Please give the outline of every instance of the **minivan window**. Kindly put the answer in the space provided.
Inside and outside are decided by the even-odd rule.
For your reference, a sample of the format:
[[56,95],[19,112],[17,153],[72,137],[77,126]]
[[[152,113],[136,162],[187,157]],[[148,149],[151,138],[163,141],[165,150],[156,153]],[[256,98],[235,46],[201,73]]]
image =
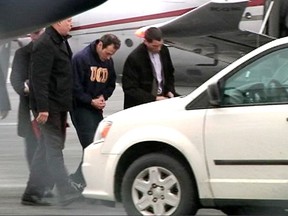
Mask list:
[[225,81],[223,90],[224,96],[223,101],[223,105],[252,105],[262,103],[287,103],[288,101],[288,48],[282,48],[260,58],[254,61],[243,68],[230,77]]

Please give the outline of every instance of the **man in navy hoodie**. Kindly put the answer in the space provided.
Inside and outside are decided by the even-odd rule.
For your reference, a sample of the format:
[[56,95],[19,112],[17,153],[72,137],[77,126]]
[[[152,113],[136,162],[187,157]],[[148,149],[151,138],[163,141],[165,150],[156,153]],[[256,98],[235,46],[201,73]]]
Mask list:
[[[103,110],[106,104],[106,100],[112,95],[116,85],[116,75],[113,60],[111,56],[119,49],[121,44],[119,39],[114,34],[106,34],[101,37],[90,44],[81,51],[75,54],[72,60],[74,80],[73,91],[73,96],[74,100],[73,109],[70,113],[73,124],[77,132],[77,134],[83,150],[90,144],[92,143],[95,133],[99,123],[103,118]],[[85,182],[81,171],[82,160],[77,170],[75,173],[70,175],[73,181],[83,184],[85,187]]]

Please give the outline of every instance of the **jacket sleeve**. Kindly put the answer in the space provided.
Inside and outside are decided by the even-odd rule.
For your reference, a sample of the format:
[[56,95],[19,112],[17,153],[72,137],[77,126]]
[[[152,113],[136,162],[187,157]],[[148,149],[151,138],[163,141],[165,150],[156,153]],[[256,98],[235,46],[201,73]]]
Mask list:
[[110,59],[109,72],[109,76],[108,81],[105,88],[104,88],[103,92],[102,92],[105,99],[106,100],[111,96],[114,91],[116,87],[116,73],[114,67],[114,63],[112,59]]
[[130,54],[124,64],[122,80],[122,87],[125,94],[131,98],[132,98],[139,104],[151,102],[156,100],[156,96],[149,92],[144,90],[142,86],[146,84],[150,86],[151,85],[153,84],[149,83],[143,83],[143,81],[140,76],[141,72],[141,64],[139,64],[140,59],[137,59],[137,57]]
[[85,81],[85,77],[84,73],[88,70],[84,68],[84,67],[89,64],[86,64],[84,59],[79,55],[75,55],[72,60],[73,74],[73,95],[77,101],[79,101],[82,103],[91,105],[92,98],[89,94],[85,93],[84,89]]
[[179,96],[178,95],[175,90],[175,84],[174,86],[175,81],[174,74],[174,70],[175,70],[173,65],[169,50],[166,46],[163,46],[163,51],[164,55],[163,55],[165,59],[164,64],[163,64],[165,68],[165,92],[168,93],[169,91],[173,93],[175,96]]
[[25,96],[24,89],[25,88],[24,83],[28,78],[27,74],[29,73],[27,72],[29,63],[28,59],[22,54],[20,49],[18,49],[15,53],[14,58],[12,64],[12,69],[10,77],[10,81],[13,88],[20,96]]
[[54,52],[53,45],[51,44],[47,41],[41,41],[41,43],[34,44],[33,49],[31,56],[31,77],[30,81],[33,86],[33,92],[36,102],[37,110],[40,112],[48,112],[49,110],[49,87],[50,75],[51,75],[54,58]]

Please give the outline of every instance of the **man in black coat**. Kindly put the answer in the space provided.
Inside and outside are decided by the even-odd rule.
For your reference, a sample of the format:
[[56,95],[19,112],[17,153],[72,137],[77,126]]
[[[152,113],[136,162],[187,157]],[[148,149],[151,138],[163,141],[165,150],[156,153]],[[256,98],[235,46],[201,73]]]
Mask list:
[[[44,29],[41,29],[30,34],[31,42],[25,46],[18,49],[15,53],[12,65],[12,69],[10,77],[11,84],[14,89],[19,96],[18,121],[17,131],[19,136],[24,138],[25,146],[26,157],[30,171],[33,157],[36,150],[38,146],[38,141],[41,135],[38,126],[34,120],[32,124],[32,117],[30,113],[29,100],[29,81],[30,59],[31,55],[33,46],[33,41],[37,40],[44,31]],[[45,190],[44,195],[49,197],[53,195],[51,191],[54,184],[51,177],[51,181]]]
[[65,205],[81,196],[82,189],[69,180],[67,170],[64,163],[63,151],[66,136],[67,114],[72,108],[72,66],[71,62],[72,54],[69,44],[67,40],[69,36],[68,34],[72,27],[72,18],[67,18],[48,27],[38,40],[34,41],[31,57],[30,90],[30,99],[31,107],[41,132],[41,139],[32,161],[30,174],[26,189],[22,197],[22,205],[49,205],[51,204],[43,199],[43,195],[47,181],[51,175],[55,183],[59,197],[60,204]]
[[146,29],[143,43],[130,53],[125,62],[124,65],[122,80],[122,86],[124,93],[124,109],[141,104],[170,98],[179,95],[175,92],[174,83],[174,69],[168,48],[164,45],[161,30],[155,27]]
[[30,34],[31,42],[27,45],[16,50],[13,61],[12,65],[12,69],[10,77],[10,81],[12,86],[16,92],[19,96],[18,121],[18,125],[17,130],[19,136],[24,138],[26,155],[27,161],[30,169],[34,153],[38,145],[37,137],[33,130],[32,125],[29,104],[29,80],[30,58],[31,54],[34,40],[38,39],[40,35],[44,32],[44,29],[39,30]]

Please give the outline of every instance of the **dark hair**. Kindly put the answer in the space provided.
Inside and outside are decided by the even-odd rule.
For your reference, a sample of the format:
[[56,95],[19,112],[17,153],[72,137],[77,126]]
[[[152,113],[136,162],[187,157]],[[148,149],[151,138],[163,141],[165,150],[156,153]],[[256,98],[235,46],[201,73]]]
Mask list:
[[99,40],[103,43],[102,49],[103,47],[103,49],[112,44],[113,44],[115,49],[119,49],[121,45],[121,41],[118,38],[118,37],[113,34],[107,34],[103,35]]
[[149,28],[145,31],[145,33],[144,38],[150,43],[154,40],[161,41],[162,39],[162,33],[160,29],[155,27],[151,27]]

